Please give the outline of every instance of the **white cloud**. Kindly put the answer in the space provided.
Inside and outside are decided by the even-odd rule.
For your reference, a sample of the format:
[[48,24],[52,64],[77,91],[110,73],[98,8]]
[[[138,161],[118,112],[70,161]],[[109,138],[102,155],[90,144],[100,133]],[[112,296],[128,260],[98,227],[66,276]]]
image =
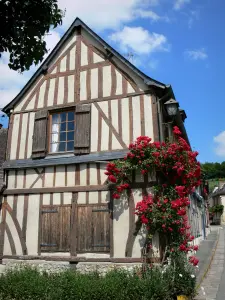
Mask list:
[[191,29],[193,25],[194,21],[199,19],[199,11],[195,10],[191,11],[190,12],[190,13],[188,17],[188,25],[189,29]]
[[208,58],[208,54],[207,54],[205,49],[203,48],[199,49],[193,50],[187,50],[186,49],[185,54],[189,59],[194,60],[204,60]]
[[192,1],[190,0],[175,0],[174,7],[175,10],[179,10],[183,8],[184,5],[189,3]]
[[225,157],[225,131],[222,131],[221,133],[214,137],[214,141],[217,145],[215,149],[215,152],[218,156]]
[[137,17],[146,18],[150,19],[154,22],[161,21],[170,22],[170,19],[166,16],[161,16],[156,13],[155,12],[151,10],[146,10],[140,9],[135,12],[135,13]]
[[164,35],[156,33],[151,33],[147,30],[141,27],[131,27],[125,26],[122,30],[112,34],[109,39],[118,44],[122,52],[134,51],[135,53],[140,54],[149,54],[154,52],[163,51],[169,51],[169,47],[167,42],[167,38]]
[[[107,0],[97,0],[93,1],[87,0],[80,1],[62,0],[58,0],[59,6],[62,9],[66,9],[66,13],[63,22],[63,28],[66,29],[69,27],[76,17],[80,18],[92,28],[98,31],[108,29],[117,29],[121,25],[129,22],[137,18],[146,18],[147,16],[142,16],[136,12],[139,10],[139,12],[143,9],[148,10],[147,8],[151,6],[155,6],[159,4],[159,0],[144,1],[142,0],[115,0],[111,1]],[[160,17],[155,13],[150,11],[148,18],[153,19],[160,18],[157,20],[163,20],[165,19]]]

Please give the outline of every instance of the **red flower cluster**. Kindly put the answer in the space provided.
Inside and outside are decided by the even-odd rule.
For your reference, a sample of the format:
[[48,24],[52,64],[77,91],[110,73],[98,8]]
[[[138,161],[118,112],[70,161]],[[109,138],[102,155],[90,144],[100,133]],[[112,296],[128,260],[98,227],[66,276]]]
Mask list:
[[189,260],[191,264],[194,264],[192,265],[197,266],[199,262],[199,259],[198,258],[194,256],[190,256]]
[[[187,212],[187,208],[190,203],[188,196],[196,186],[200,185],[200,165],[196,159],[198,152],[193,152],[188,144],[181,136],[181,131],[175,125],[173,132],[177,141],[164,143],[156,142],[151,142],[151,138],[144,136],[138,137],[135,142],[129,145],[129,152],[126,156],[123,161],[119,161],[107,164],[107,170],[108,180],[116,185],[115,191],[112,198],[118,199],[123,191],[130,188],[129,182],[134,171],[139,170],[143,176],[151,172],[158,172],[164,180],[163,184],[158,185],[154,196],[150,195],[144,197],[136,206],[135,213],[151,234],[160,231],[169,235],[171,243],[171,248],[174,252],[176,247],[181,251],[187,252],[190,251],[197,251],[197,247],[188,245],[194,238],[189,232],[190,227],[188,223]],[[191,263],[196,264],[197,258],[189,260]]]

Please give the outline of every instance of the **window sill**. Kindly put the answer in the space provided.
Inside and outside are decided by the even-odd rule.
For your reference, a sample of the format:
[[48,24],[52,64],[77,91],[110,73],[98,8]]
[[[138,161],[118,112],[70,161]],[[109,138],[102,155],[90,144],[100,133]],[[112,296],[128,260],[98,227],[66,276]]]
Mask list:
[[70,152],[62,152],[48,153],[44,159],[54,158],[65,157],[70,157],[74,156],[74,152],[72,151],[68,151]]

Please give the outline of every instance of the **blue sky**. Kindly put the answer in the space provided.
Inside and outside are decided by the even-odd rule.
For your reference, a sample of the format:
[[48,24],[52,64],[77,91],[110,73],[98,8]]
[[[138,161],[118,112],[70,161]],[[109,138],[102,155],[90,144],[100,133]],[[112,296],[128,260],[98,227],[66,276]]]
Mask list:
[[[193,149],[200,153],[199,158],[201,162],[210,161],[225,161],[225,124],[224,120],[225,104],[225,96],[223,90],[225,70],[225,0],[115,0],[111,1],[105,0],[97,0],[92,2],[85,0],[80,3],[70,0],[59,0],[60,8],[66,8],[66,16],[62,27],[58,28],[46,38],[50,51],[77,15],[79,17],[122,54],[126,56],[130,51],[133,55],[133,63],[149,76],[164,83],[172,85],[175,95],[181,106],[186,112],[188,117],[185,122],[186,127]],[[34,68],[22,75],[7,69],[7,55],[3,55],[0,61],[0,107],[8,103],[19,91],[34,72]]]

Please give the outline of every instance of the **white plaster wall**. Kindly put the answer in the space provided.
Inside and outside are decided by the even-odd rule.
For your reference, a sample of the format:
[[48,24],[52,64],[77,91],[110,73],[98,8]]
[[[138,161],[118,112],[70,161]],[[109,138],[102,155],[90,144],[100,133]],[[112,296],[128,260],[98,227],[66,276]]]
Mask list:
[[44,105],[44,98],[46,86],[46,81],[44,81],[40,88],[39,96],[38,99],[38,103],[37,107],[40,108],[42,108]]
[[50,193],[47,193],[43,194],[43,203],[42,201],[43,205],[50,205]]
[[133,97],[132,100],[133,118],[133,138],[134,140],[139,136],[141,135],[141,128],[140,111],[140,98],[138,95],[137,97]]
[[221,195],[220,197],[221,201],[221,203],[224,207],[224,209],[223,213],[221,217],[223,223],[225,223],[225,195]]
[[28,126],[28,113],[24,113],[23,115],[22,124],[20,140],[20,144],[19,159],[23,159],[25,156],[26,139]]
[[54,170],[54,167],[46,167],[45,170],[45,187],[53,187]]
[[54,78],[52,79],[50,79],[49,91],[48,96],[47,106],[53,106],[54,100],[55,84],[56,79]]
[[76,46],[74,46],[70,51],[69,56],[70,54],[70,70],[74,70],[75,69],[75,65],[76,53]]
[[23,187],[24,173],[23,171],[18,171],[17,174],[17,188],[22,189]]
[[80,72],[80,100],[85,100],[87,99],[87,95],[86,84],[87,71],[84,71]]
[[67,168],[67,186],[74,186],[75,184],[75,172],[76,168],[75,165],[68,165]]
[[87,46],[83,43],[81,41],[81,66],[87,65],[88,63],[88,50]]
[[87,169],[86,164],[80,164],[80,184],[81,186],[85,186],[87,183]]
[[39,207],[40,195],[36,194],[32,195],[29,195],[28,206],[27,223],[26,242],[27,245],[28,255],[37,255],[38,249],[38,241],[39,221]]
[[66,56],[61,60],[60,65],[60,72],[65,72],[66,70],[66,64],[67,56]]
[[111,66],[107,66],[103,67],[103,97],[105,97],[110,96],[111,92],[111,86],[112,82],[111,77]]
[[27,105],[26,110],[30,110],[34,109],[35,102],[36,98],[36,92],[30,101],[29,101]]
[[104,60],[102,57],[95,53],[93,53],[93,61],[94,63],[103,62]]
[[13,170],[14,171],[9,171],[8,174],[8,189],[13,189],[15,184],[15,171]]
[[[132,257],[141,257],[141,250],[144,245],[146,237],[146,231],[143,226],[140,231],[138,233],[135,239],[134,245],[133,248]],[[137,190],[132,190],[135,204],[136,207],[137,202],[141,201],[142,197],[142,190],[140,189],[135,189]],[[135,214],[135,220],[136,222],[138,218]]]
[[17,214],[16,216],[19,224],[22,229],[23,216],[25,214],[23,213],[24,211],[24,195],[18,195],[17,202]]
[[75,81],[75,77],[74,75],[70,75],[69,77],[68,75],[68,103],[74,102],[75,90],[74,91]]
[[122,77],[121,73],[120,73],[116,70],[115,69],[116,75],[116,81],[117,85],[116,88],[116,95],[121,95],[122,93]]
[[145,135],[150,137],[150,139],[151,137],[153,142],[154,140],[153,126],[152,109],[152,103],[151,105],[152,100],[150,95],[144,95],[144,108],[145,126]]
[[114,201],[113,206],[113,237],[114,253],[114,257],[120,258],[124,258],[125,256],[125,251],[126,245],[129,229],[129,212],[127,196]]
[[58,105],[63,104],[64,96],[64,77],[59,77],[59,81],[58,92],[58,96],[57,103]]
[[[127,146],[130,142],[130,136],[129,119],[129,98],[124,98],[126,99],[119,100],[121,101],[122,113],[122,134],[123,140]],[[121,145],[120,147],[122,147]]]
[[80,204],[86,204],[86,192],[79,192],[78,195],[77,203]]
[[58,166],[57,165],[56,170],[55,185],[56,187],[65,186],[65,166]]
[[65,192],[67,193],[63,193],[63,203],[64,205],[69,204],[73,203],[72,202],[72,193],[70,192]]
[[14,119],[12,131],[11,149],[10,159],[16,159],[16,155],[17,147],[19,142],[18,135],[19,126],[20,118],[21,116],[19,114],[15,114],[17,115],[14,115]]
[[91,99],[95,99],[98,98],[98,70],[96,67],[95,69],[91,69]]

